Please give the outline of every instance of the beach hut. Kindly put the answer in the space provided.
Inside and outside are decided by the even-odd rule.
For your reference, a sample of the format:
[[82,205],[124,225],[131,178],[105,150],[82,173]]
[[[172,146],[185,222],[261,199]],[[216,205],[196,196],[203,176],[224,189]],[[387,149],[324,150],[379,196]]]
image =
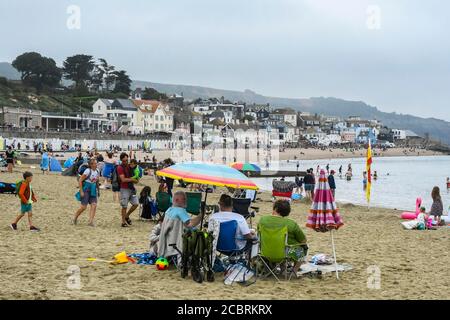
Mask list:
[[319,182],[314,195],[314,199],[308,217],[306,226],[318,232],[326,232],[330,231],[333,254],[336,273],[336,277],[339,279],[337,268],[335,244],[334,243],[334,231],[338,229],[343,225],[343,221],[338,211],[338,209],[333,196],[331,192],[325,170],[321,169],[319,178]]

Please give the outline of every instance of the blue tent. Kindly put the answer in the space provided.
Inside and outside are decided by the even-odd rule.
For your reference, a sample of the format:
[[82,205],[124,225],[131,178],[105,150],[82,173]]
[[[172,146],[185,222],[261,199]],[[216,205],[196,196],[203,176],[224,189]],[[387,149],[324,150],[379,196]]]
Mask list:
[[62,168],[61,165],[57,159],[53,158],[51,158],[50,161],[50,171],[57,172],[62,172]]
[[49,158],[47,153],[43,153],[42,155],[42,159],[40,165],[41,170],[43,170],[47,171],[49,168]]
[[67,159],[64,163],[64,168],[70,168],[74,163],[76,158],[75,157],[71,157]]

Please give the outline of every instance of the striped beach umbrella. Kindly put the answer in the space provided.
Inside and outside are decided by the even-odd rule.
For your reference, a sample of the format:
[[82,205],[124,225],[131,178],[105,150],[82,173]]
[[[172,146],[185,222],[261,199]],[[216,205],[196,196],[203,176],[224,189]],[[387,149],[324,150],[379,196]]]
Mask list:
[[318,186],[314,194],[314,197],[308,217],[306,226],[318,232],[325,232],[330,231],[334,261],[336,273],[336,277],[339,279],[337,267],[335,246],[333,232],[343,226],[343,221],[340,215],[336,204],[328,183],[328,179],[323,168],[320,173]]
[[229,187],[237,189],[245,189],[256,190],[258,189],[257,185],[250,180],[247,176],[235,169],[224,165],[199,162],[188,162],[184,163],[179,163],[163,169],[156,172],[156,175],[171,178],[177,180],[182,180],[186,182],[211,185],[222,187]]
[[236,162],[235,162],[230,164],[231,167],[237,170],[247,172],[245,171],[254,172],[261,172],[261,168],[255,164],[250,163]]

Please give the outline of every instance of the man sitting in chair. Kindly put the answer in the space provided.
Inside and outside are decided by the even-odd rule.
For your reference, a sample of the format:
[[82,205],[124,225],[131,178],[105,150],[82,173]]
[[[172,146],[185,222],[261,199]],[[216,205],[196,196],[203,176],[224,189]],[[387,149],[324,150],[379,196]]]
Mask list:
[[230,221],[234,220],[237,222],[236,239],[236,244],[237,248],[241,250],[245,248],[247,241],[255,238],[256,236],[255,232],[250,229],[244,217],[237,213],[232,212],[233,208],[232,198],[228,195],[222,194],[219,200],[220,211],[211,215],[209,221],[211,222],[207,225],[212,225],[211,220],[214,220],[220,224],[221,223]]
[[287,244],[290,246],[288,254],[296,263],[294,267],[293,272],[296,274],[306,256],[308,248],[306,244],[306,237],[296,222],[291,219],[287,218],[289,216],[291,209],[290,203],[286,200],[278,200],[274,203],[272,215],[261,217],[258,226],[271,227],[278,227],[282,228],[286,225],[288,232]]
[[158,256],[168,257],[179,254],[177,250],[170,245],[175,244],[180,251],[182,248],[182,237],[184,228],[193,228],[200,224],[202,217],[202,213],[192,218],[189,215],[186,210],[186,194],[182,191],[175,191],[173,198],[173,205],[165,212],[164,219],[161,225],[160,237],[158,245]]

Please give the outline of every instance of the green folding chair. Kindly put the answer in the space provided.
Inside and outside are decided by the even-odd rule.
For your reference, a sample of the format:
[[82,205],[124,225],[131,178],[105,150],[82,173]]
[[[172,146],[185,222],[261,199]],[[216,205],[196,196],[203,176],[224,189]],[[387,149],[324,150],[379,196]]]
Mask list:
[[186,205],[187,203],[186,211],[192,215],[196,215],[200,214],[201,210],[202,194],[201,192],[186,192]]
[[156,197],[156,201],[157,207],[159,214],[164,213],[171,207],[172,203],[172,202],[171,198],[169,194],[165,192],[157,192],[155,196]]
[[[288,231],[286,226],[280,227],[267,227],[258,225],[259,249],[258,260],[261,261],[266,273],[259,276],[266,277],[273,275],[278,282],[279,278],[276,273],[276,270],[284,265],[285,271],[285,280],[288,280],[288,274],[289,264],[296,263],[292,258],[288,256],[288,249],[291,247],[287,244],[288,236]],[[293,273],[292,267],[289,273],[289,280]],[[256,272],[258,272],[258,268],[256,268]]]

